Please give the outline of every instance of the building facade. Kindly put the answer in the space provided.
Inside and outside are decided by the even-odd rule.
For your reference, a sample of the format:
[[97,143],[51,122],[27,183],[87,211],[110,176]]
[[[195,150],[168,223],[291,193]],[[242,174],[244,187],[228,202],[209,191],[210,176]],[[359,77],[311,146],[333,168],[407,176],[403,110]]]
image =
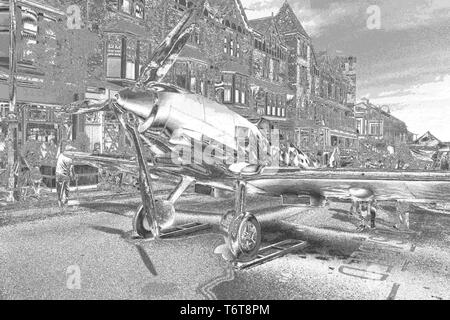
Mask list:
[[[323,53],[316,53],[311,41],[287,0],[277,14],[249,22],[240,0],[208,0],[215,13],[211,14],[206,12],[174,65],[163,80],[195,93],[217,100],[255,123],[270,137],[270,132],[275,129],[279,130],[282,143],[291,144],[313,154],[330,153],[337,144],[345,148],[355,148],[356,135],[353,108],[356,98],[356,57],[331,57]],[[148,61],[154,49],[176,24],[193,2],[184,0],[102,0],[90,1],[76,0],[69,3],[80,9],[74,18],[69,8],[53,0],[18,0],[20,35],[18,74],[18,102],[23,113],[20,129],[23,142],[30,140],[45,141],[57,139],[57,120],[54,113],[61,105],[84,97],[102,99],[113,96],[122,88],[133,84]],[[103,112],[95,115],[75,117],[71,119],[71,139],[87,136],[90,151],[95,149],[104,152],[126,152],[130,145],[112,113]],[[9,12],[0,9],[0,41],[5,44],[0,51],[0,103],[7,109],[8,93],[8,50],[4,50],[8,45]],[[73,46],[66,49],[70,65],[63,61],[46,61],[51,67],[44,69],[39,61],[48,48],[55,52],[54,44],[63,39]],[[44,84],[58,75],[45,72],[57,68],[68,71],[69,78],[57,78],[61,84],[73,81],[77,85],[71,90],[51,88],[55,81]],[[76,47],[77,39],[91,39],[88,45],[81,43],[81,47],[95,47],[88,53]],[[80,60],[76,53],[83,57],[89,54],[89,60]],[[66,34],[71,23],[74,30]]]
[[381,107],[372,104],[369,100],[365,99],[363,101],[355,105],[354,110],[355,110],[356,124],[358,136],[360,140],[376,140],[386,142],[387,144],[394,145],[405,144],[411,142],[412,137],[405,123],[392,115],[390,112],[389,107],[385,106]]

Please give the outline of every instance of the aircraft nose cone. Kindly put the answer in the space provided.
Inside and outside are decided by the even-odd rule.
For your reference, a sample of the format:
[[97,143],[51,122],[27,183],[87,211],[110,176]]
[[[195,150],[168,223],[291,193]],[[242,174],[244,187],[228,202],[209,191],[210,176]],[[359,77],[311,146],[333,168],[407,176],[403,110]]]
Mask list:
[[150,90],[140,91],[135,91],[131,89],[125,89],[116,94],[117,102],[123,109],[140,117],[147,119],[151,114],[154,106],[157,101],[157,96],[155,92]]

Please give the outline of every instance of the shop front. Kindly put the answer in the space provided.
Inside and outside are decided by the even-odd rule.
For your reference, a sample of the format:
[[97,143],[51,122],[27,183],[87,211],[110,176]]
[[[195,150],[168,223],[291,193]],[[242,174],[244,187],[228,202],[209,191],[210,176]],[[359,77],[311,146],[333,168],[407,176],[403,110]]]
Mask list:
[[[28,154],[33,154],[37,157],[32,161],[27,161],[29,166],[33,166],[38,165],[43,176],[43,181],[46,186],[50,188],[54,188],[56,184],[55,178],[57,150],[60,138],[69,139],[76,137],[81,128],[83,123],[82,119],[75,117],[65,116],[64,121],[64,125],[60,125],[62,122],[61,113],[58,113],[61,107],[57,100],[50,92],[29,86],[19,85],[17,88],[17,100],[16,107],[18,118],[18,147],[20,152],[24,157]],[[74,185],[82,186],[95,185],[98,183],[98,169],[80,164],[76,164],[74,170],[79,179],[73,182]],[[8,91],[8,85],[5,83],[0,83],[0,105],[3,117],[9,112]],[[6,134],[6,128],[2,128],[2,135]]]

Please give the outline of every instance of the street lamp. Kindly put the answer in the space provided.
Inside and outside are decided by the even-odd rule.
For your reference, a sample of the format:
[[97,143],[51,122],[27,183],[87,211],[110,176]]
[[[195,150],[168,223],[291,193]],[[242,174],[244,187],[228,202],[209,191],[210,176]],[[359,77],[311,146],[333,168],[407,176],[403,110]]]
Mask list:
[[8,167],[9,171],[8,188],[9,194],[7,200],[9,202],[13,202],[19,199],[19,194],[17,190],[17,180],[16,168],[18,164],[18,147],[17,143],[18,129],[18,124],[16,112],[17,87],[16,78],[17,61],[16,60],[16,34],[17,30],[16,11],[16,0],[9,0],[10,26],[9,49],[9,77],[8,81],[9,89],[9,114],[7,115],[8,131],[7,139],[8,143]]

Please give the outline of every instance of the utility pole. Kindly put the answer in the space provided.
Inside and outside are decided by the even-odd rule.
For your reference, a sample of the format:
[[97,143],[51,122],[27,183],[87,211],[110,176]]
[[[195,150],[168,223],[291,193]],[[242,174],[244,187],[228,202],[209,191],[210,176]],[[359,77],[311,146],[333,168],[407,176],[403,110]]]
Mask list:
[[17,189],[18,185],[18,168],[20,167],[18,153],[18,123],[16,106],[17,94],[16,71],[17,67],[16,38],[17,27],[16,16],[16,0],[10,0],[9,3],[10,22],[9,53],[9,111],[7,123],[8,123],[7,147],[8,153],[8,167],[9,171],[8,188],[9,194],[7,200],[9,202],[14,202],[19,200],[19,193]]

